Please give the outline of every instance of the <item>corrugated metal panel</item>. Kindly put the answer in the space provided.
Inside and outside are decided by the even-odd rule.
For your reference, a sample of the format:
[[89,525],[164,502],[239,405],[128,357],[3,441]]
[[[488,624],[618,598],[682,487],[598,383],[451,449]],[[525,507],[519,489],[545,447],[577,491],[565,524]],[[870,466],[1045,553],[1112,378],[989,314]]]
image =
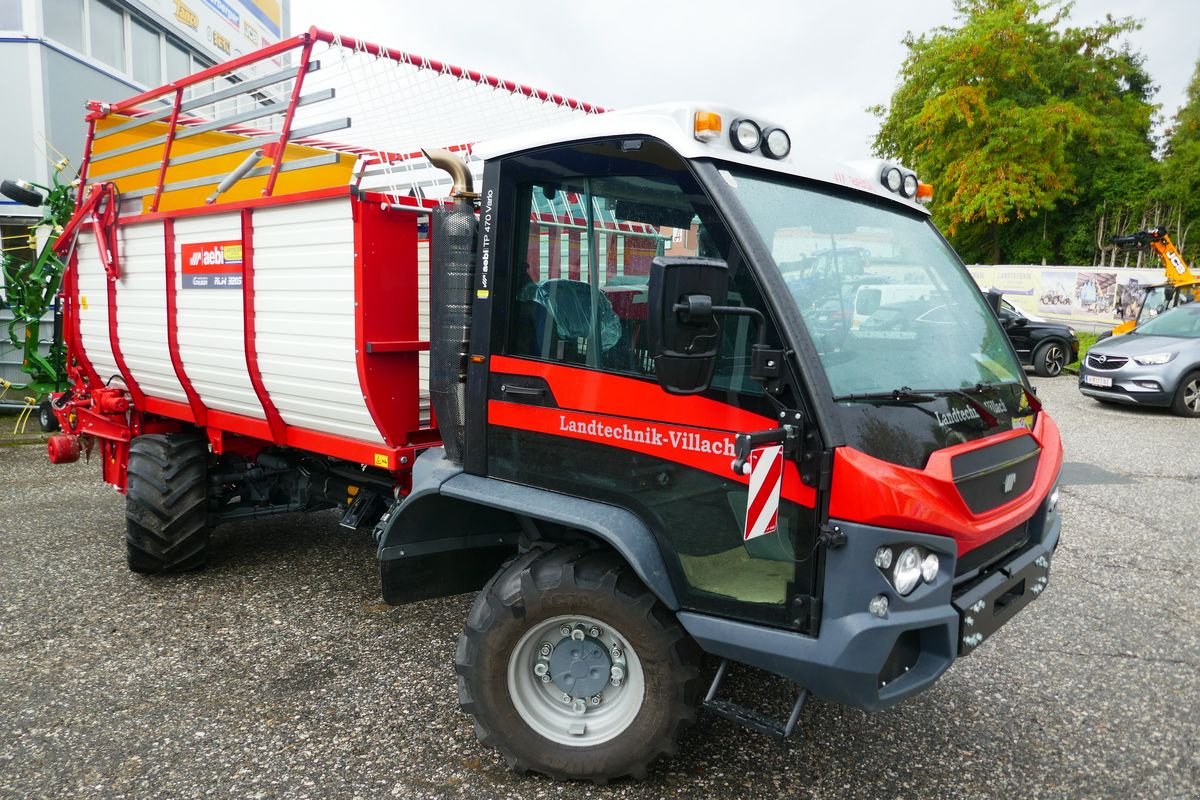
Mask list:
[[265,414],[254,390],[248,374],[244,342],[244,317],[242,291],[236,288],[183,288],[183,245],[190,244],[241,240],[241,214],[230,213],[208,216],[180,218],[176,223],[176,260],[177,320],[180,357],[186,374],[206,407],[264,420]]
[[187,403],[187,398],[171,364],[167,334],[164,226],[160,221],[120,227],[119,239],[121,277],[117,284],[117,312],[119,340],[122,352],[133,379],[147,395]]
[[76,246],[78,264],[79,322],[85,356],[92,365],[101,380],[107,382],[116,375],[113,385],[124,386],[112,352],[109,328],[107,276],[100,258],[94,234],[88,228],[80,231]]
[[257,359],[265,387],[284,420],[292,426],[383,444],[384,440],[367,409],[357,370],[355,339],[354,230],[349,199],[338,199],[260,209],[253,213]]

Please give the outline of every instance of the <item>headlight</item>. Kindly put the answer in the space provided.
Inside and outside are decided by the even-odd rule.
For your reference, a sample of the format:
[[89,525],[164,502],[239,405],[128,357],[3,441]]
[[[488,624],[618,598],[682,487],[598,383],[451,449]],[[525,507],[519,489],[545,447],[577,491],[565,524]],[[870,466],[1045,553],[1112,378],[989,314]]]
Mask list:
[[758,125],[750,119],[737,119],[730,125],[730,139],[735,148],[743,152],[752,152],[760,146],[762,139],[762,134]]
[[909,547],[902,551],[896,561],[893,572],[893,584],[900,595],[909,595],[922,579],[922,560],[920,552],[916,547]]
[[911,198],[916,194],[918,181],[914,174],[908,174],[904,176],[901,189],[901,193],[907,198]]
[[791,145],[789,135],[782,128],[769,128],[763,135],[762,152],[770,158],[778,160],[784,158],[789,154]]
[[1070,336],[1074,337],[1077,335],[1075,329],[1068,327],[1068,332]]
[[931,582],[936,578],[939,568],[939,560],[937,554],[929,553],[921,563],[921,577],[926,583]]
[[1053,512],[1059,502],[1060,496],[1059,488],[1056,486],[1049,496],[1047,503],[1047,512]]
[[874,562],[877,567],[885,570],[891,567],[893,560],[893,553],[891,549],[887,547],[879,547],[875,555]]
[[884,185],[892,192],[898,192],[901,188],[903,181],[903,176],[899,169],[892,167],[888,167],[882,176]]
[[1176,352],[1158,353],[1139,356],[1134,357],[1134,361],[1141,365],[1159,365],[1168,363],[1176,356]]

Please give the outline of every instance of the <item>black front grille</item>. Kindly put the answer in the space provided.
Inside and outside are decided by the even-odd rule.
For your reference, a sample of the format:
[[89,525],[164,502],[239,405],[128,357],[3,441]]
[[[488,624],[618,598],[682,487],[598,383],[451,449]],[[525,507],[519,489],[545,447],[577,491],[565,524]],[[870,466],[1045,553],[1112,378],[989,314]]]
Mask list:
[[972,513],[978,514],[1000,506],[1024,494],[1032,485],[1036,471],[1040,449],[1036,441],[1029,435],[1022,435],[991,446],[970,451],[952,459],[951,466],[953,478],[961,496]]
[[1123,366],[1128,362],[1128,358],[1121,356],[1109,356],[1102,354],[1089,354],[1087,358],[1087,363],[1089,367],[1099,370],[1113,370],[1118,369]]
[[955,571],[956,577],[968,574],[980,568],[989,566],[1011,552],[1026,544],[1029,540],[1028,521],[1019,526],[972,550],[957,559]]

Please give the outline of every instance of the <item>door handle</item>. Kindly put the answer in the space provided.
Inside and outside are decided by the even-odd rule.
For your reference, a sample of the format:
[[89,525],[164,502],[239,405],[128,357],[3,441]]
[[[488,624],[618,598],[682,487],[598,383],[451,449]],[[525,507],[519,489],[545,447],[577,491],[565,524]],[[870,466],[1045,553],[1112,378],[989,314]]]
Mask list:
[[536,398],[545,397],[546,391],[544,387],[528,387],[502,384],[500,388],[501,395],[511,395],[519,397]]

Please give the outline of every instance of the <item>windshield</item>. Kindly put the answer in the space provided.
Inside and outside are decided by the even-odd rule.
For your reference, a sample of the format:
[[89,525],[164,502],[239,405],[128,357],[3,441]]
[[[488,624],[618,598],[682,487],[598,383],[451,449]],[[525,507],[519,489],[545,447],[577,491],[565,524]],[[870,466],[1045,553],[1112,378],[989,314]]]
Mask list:
[[1151,335],[1168,336],[1184,338],[1200,338],[1200,306],[1192,305],[1186,305],[1161,314],[1137,327],[1134,332],[1139,335]]
[[972,279],[929,222],[917,216],[810,189],[791,179],[765,177],[736,169],[724,174],[769,249],[815,344],[836,398],[890,391],[902,387],[924,390],[949,390],[1020,380],[1021,372],[992,313]]

